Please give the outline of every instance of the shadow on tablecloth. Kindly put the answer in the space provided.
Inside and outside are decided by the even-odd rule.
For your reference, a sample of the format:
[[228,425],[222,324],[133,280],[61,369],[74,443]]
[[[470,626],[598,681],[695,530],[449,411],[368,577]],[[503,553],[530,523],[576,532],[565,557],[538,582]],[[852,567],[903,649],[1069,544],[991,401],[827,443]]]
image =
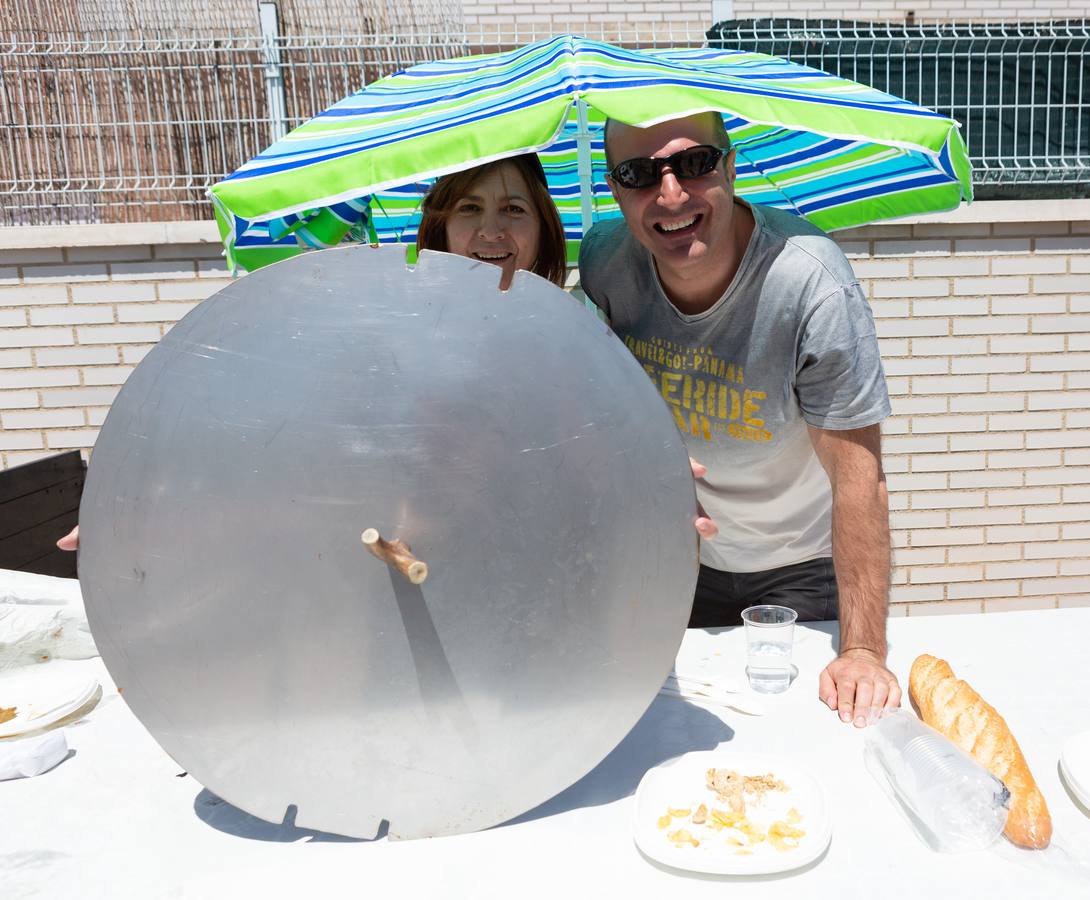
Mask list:
[[498,827],[525,822],[575,809],[607,804],[634,794],[641,779],[648,770],[670,759],[688,752],[714,749],[733,738],[735,732],[713,713],[679,698],[658,696],[644,715],[617,747],[583,778],[548,801]]
[[[218,797],[206,789],[202,789],[194,801],[194,810],[199,819],[219,831],[245,838],[274,842],[295,842],[308,837],[310,842],[368,842],[362,839],[297,827],[295,823],[296,809],[295,805],[289,806],[282,823],[270,823],[243,811]],[[378,840],[386,837],[387,823],[384,822],[379,834],[373,840]]]

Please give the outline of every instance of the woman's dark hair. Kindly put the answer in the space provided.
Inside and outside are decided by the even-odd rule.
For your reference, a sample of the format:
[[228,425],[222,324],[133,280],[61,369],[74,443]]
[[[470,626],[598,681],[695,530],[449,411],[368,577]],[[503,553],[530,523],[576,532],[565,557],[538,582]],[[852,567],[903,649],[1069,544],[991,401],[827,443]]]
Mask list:
[[448,251],[446,224],[457,202],[469,192],[473,184],[496,169],[506,164],[513,164],[522,175],[528,187],[532,204],[540,222],[539,244],[537,258],[531,271],[563,288],[566,271],[567,254],[565,237],[557,209],[548,191],[542,166],[536,155],[531,153],[498,160],[439,178],[424,198],[422,205],[423,215],[418,231],[417,248],[441,251]]

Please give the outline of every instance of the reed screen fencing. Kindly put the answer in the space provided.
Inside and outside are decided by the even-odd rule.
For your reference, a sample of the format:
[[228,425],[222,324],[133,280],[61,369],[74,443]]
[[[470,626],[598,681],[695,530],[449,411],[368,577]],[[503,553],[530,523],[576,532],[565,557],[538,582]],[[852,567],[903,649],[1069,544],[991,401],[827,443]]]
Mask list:
[[[533,23],[520,31],[468,33],[461,21],[460,5],[431,0],[396,7],[381,0],[140,0],[9,0],[0,7],[0,226],[209,219],[206,189],[288,130],[364,84],[423,60],[507,49],[544,36]],[[950,114],[962,122],[978,183],[1090,184],[1090,31],[1085,22],[1047,23],[894,25],[826,20],[755,20],[718,23],[708,31],[708,45],[758,49],[857,79]],[[649,23],[621,33],[604,25],[588,35],[644,48],[690,44],[666,23]]]

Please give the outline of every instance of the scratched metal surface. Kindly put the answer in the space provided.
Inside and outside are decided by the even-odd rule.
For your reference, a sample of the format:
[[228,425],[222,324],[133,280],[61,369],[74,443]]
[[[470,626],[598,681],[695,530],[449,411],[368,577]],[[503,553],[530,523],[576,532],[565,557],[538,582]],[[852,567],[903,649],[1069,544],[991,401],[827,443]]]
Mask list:
[[[696,576],[695,497],[684,446],[661,397],[622,344],[575,300],[541,279],[521,272],[506,295],[497,291],[498,269],[454,256],[426,253],[411,271],[398,248],[350,248],[303,255],[236,281],[189,313],[141,362],[113,405],[93,453],[81,508],[81,581],[95,640],[125,699],[163,748],[210,790],[254,816],[280,822],[292,805],[297,826],[370,837],[386,818],[392,837],[443,835],[486,828],[534,807],[583,776],[621,740],[655,697],[683,636]],[[366,527],[406,541],[431,570],[426,583],[415,587],[360,546]]]

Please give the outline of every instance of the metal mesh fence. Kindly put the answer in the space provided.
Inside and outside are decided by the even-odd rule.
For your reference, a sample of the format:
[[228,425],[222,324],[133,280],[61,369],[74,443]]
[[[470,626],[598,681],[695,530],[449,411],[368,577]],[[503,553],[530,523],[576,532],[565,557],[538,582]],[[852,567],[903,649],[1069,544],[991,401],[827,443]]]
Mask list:
[[[276,136],[369,81],[421,60],[464,53],[466,44],[449,38],[462,30],[446,4],[433,0],[398,7],[373,0],[329,0],[322,5],[302,0],[263,4],[248,0],[128,0],[11,0],[0,7],[0,225],[208,219],[207,187],[269,144]],[[283,18],[262,30],[262,7],[273,7]]]
[[1090,187],[1090,22],[1083,20],[921,23],[848,21],[825,19],[773,20],[727,20],[708,31],[709,45],[750,49],[775,55],[858,81],[948,115],[960,122],[973,167],[973,180],[986,188],[993,185],[1022,186],[1022,195],[1033,195],[1036,186],[1065,185],[1076,195]]
[[[207,188],[291,128],[367,82],[423,60],[506,49],[546,35],[535,22],[517,30],[468,33],[461,21],[461,5],[435,0],[398,5],[382,0],[138,0],[4,0],[0,5],[0,225],[208,219]],[[878,23],[764,21],[722,23],[709,31],[709,43],[771,52],[872,84],[954,115],[964,122],[977,181],[1090,182],[1087,23],[1045,26],[1039,23],[932,25],[912,29]],[[690,27],[674,32],[666,22],[602,27],[585,35],[640,47],[692,45]],[[975,124],[996,109],[1002,114],[1002,129],[976,130]],[[949,85],[931,62],[948,57],[957,60]],[[996,72],[1018,72],[1014,82]]]

